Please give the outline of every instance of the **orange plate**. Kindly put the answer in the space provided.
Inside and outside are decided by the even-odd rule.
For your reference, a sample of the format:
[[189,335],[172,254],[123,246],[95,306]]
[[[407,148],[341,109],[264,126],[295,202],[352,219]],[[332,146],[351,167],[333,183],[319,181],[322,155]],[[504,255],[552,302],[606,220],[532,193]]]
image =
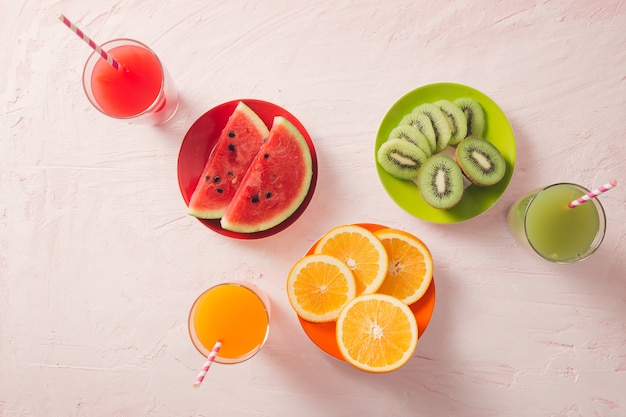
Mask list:
[[196,187],[210,153],[215,145],[220,134],[239,101],[245,102],[263,121],[270,129],[275,116],[282,116],[289,120],[301,133],[304,137],[311,153],[313,173],[309,190],[307,195],[296,211],[288,218],[281,223],[267,230],[253,233],[239,233],[226,230],[221,227],[219,219],[197,219],[210,229],[224,236],[241,239],[257,239],[273,235],[283,230],[296,221],[305,210],[312,198],[316,186],[317,176],[317,163],[316,152],[312,140],[303,125],[288,111],[272,103],[253,99],[240,99],[231,101],[218,105],[201,116],[190,128],[184,138],[179,152],[178,163],[178,180],[181,193],[184,200],[187,205]]
[[[298,316],[301,326],[309,338],[322,350],[328,354],[343,361],[344,359],[339,350],[336,339],[336,322],[317,323],[306,321]],[[416,318],[418,326],[418,338],[421,338],[429,323],[433,313],[435,302],[435,288],[434,277],[426,292],[420,299],[409,306]],[[373,232],[388,227],[376,224],[357,224]],[[308,250],[307,255],[312,254],[319,240]]]

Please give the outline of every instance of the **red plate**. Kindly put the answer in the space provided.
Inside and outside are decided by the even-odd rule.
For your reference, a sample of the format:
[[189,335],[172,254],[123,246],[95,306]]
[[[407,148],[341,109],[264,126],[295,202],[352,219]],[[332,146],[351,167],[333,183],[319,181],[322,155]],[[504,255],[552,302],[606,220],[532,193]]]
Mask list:
[[257,239],[273,235],[285,229],[297,220],[305,210],[313,196],[317,179],[317,160],[314,145],[308,133],[301,123],[290,113],[281,107],[265,101],[250,99],[241,99],[224,103],[213,108],[201,116],[190,128],[183,139],[178,158],[178,177],[179,187],[184,200],[187,205],[202,173],[209,156],[230,116],[239,102],[242,101],[252,109],[270,129],[275,116],[282,116],[289,120],[303,135],[308,145],[311,155],[313,172],[308,193],[298,209],[288,218],[279,224],[268,230],[252,233],[239,233],[226,230],[221,227],[219,219],[197,219],[203,224],[214,231],[225,236],[242,239]]
[[[345,360],[339,350],[336,339],[336,322],[316,323],[310,322],[298,317],[301,325],[308,337],[322,350],[328,354],[340,360]],[[429,323],[434,310],[435,300],[435,288],[434,277],[426,292],[420,299],[409,306],[416,318],[418,326],[418,339],[421,338]],[[386,226],[375,224],[357,224],[373,232],[374,231],[386,228]],[[312,254],[319,240],[307,251],[306,255]]]

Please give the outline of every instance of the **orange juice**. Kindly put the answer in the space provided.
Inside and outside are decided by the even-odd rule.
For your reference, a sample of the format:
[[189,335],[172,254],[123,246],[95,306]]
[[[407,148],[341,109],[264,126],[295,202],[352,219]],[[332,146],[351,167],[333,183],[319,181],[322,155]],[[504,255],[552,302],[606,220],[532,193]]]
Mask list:
[[200,295],[193,305],[189,317],[189,330],[192,341],[198,350],[206,357],[218,339],[222,344],[215,361],[221,363],[234,363],[243,361],[253,356],[263,345],[268,335],[269,327],[269,300],[258,288],[248,283],[235,282],[216,285]]

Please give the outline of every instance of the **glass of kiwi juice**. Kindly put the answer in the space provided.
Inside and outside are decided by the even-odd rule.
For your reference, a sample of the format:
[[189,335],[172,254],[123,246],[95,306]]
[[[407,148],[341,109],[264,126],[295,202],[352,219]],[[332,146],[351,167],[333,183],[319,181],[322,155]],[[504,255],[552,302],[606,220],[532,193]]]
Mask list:
[[567,264],[577,262],[587,258],[597,250],[604,238],[606,227],[606,219],[604,210],[599,200],[595,198],[574,208],[570,208],[569,203],[590,191],[578,184],[566,183],[558,183],[534,190],[523,196],[512,205],[508,213],[507,219],[511,232],[518,242],[532,250],[543,258],[551,262]]

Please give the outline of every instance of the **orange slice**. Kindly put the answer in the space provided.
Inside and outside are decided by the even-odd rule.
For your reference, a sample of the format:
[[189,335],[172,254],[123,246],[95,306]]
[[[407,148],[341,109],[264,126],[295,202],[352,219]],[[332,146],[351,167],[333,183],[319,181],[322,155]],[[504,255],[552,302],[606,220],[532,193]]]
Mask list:
[[428,247],[418,238],[404,231],[393,229],[383,229],[373,233],[381,241],[389,257],[388,268],[385,279],[377,292],[396,297],[406,304],[411,304],[422,297],[431,283],[433,275],[433,259]]
[[399,368],[409,360],[414,352],[418,341],[418,329],[415,317],[407,305],[394,297],[383,294],[371,294],[356,297],[345,306],[337,319],[336,336],[339,349],[346,361],[361,370],[378,373],[393,371]]
[[289,300],[293,308],[300,317],[311,322],[326,322],[335,320],[338,316],[340,311],[356,294],[356,281],[350,269],[339,260],[328,255],[316,254],[306,256],[298,261],[292,268],[287,278],[287,291]]
[[353,273],[356,280],[357,294],[370,294],[376,292],[385,278],[388,264],[388,255],[379,239],[371,232],[365,228],[357,225],[344,225],[333,228],[320,239],[314,250],[315,254],[326,254],[334,257],[345,263]]

